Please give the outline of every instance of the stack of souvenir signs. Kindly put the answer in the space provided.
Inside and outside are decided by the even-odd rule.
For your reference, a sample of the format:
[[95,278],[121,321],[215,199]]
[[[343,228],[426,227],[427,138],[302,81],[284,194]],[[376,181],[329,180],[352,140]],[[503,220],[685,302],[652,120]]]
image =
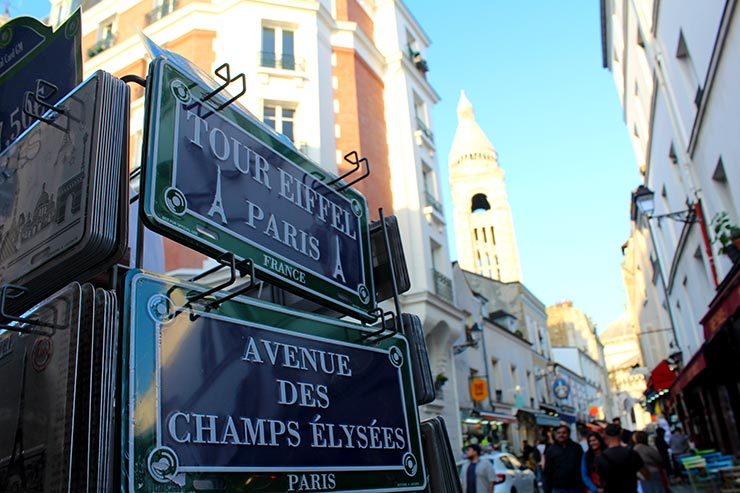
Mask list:
[[234,103],[230,105],[217,84],[161,55],[150,63],[148,77],[144,159],[141,190],[142,204],[140,213],[147,226],[165,236],[214,258],[232,252],[238,262],[251,258],[258,277],[299,295],[365,321],[375,321],[377,317],[372,313],[376,306],[371,263],[367,202],[360,193],[342,183],[287,143],[270,128]]
[[117,309],[114,294],[86,285],[73,283],[24,313],[23,317],[42,321],[54,326],[49,328],[27,323],[8,323],[0,333],[0,379],[3,383],[3,390],[0,394],[0,491],[46,492],[51,491],[111,491],[111,468],[109,452],[112,448],[112,427],[115,405],[113,384],[117,330]]
[[378,302],[390,299],[393,295],[393,290],[390,261],[393,260],[397,294],[402,294],[410,289],[411,283],[405,258],[397,217],[392,215],[385,218],[386,230],[388,237],[388,245],[384,234],[382,224],[379,220],[370,224],[370,236],[372,256],[374,284],[376,289],[376,298]]
[[12,311],[18,312],[58,290],[73,280],[82,281],[90,278],[114,263],[125,250],[127,231],[127,157],[129,90],[124,82],[100,70],[56,104],[60,111],[49,111],[43,116],[47,121],[37,120],[14,142],[0,154],[0,282],[25,286],[27,293],[10,306]]
[[192,299],[208,288],[134,270],[127,275],[125,296],[123,366],[128,369],[124,384],[123,489],[130,492],[211,490],[251,492],[322,491],[422,491],[427,485],[408,345],[403,335],[394,335],[367,346],[363,338],[372,328],[303,312],[242,296],[214,305],[214,298]]
[[403,323],[403,334],[408,340],[412,366],[416,399],[418,405],[428,404],[433,401],[436,397],[434,382],[430,366],[425,337],[421,320],[418,315],[407,313],[402,313],[401,316]]
[[428,486],[425,491],[429,493],[462,493],[462,487],[458,474],[454,455],[451,446],[445,422],[441,415],[422,421],[421,426],[424,455],[429,473],[428,480]]

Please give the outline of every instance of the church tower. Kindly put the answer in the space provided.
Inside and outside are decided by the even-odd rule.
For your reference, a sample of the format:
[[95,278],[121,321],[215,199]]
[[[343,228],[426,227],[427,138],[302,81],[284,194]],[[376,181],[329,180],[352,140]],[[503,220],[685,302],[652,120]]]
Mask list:
[[511,213],[504,182],[504,171],[498,164],[496,150],[476,121],[472,105],[463,91],[458,104],[458,124],[448,159],[454,214],[455,233],[459,265],[462,269],[504,282],[522,281],[518,252]]

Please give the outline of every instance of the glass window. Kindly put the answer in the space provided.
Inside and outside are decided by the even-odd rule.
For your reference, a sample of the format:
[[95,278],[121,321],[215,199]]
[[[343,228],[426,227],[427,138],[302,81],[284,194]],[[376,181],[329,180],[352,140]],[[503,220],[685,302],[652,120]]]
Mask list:
[[512,466],[512,468],[516,469],[520,469],[522,465],[521,463],[515,456],[511,455],[506,455],[509,460]]
[[262,67],[280,68],[288,70],[295,70],[296,66],[295,53],[295,34],[293,30],[280,27],[281,26],[262,26],[262,50],[260,55],[260,59]]
[[294,35],[293,31],[286,30],[282,30],[282,38],[281,61],[281,68],[291,70],[295,70],[294,41]]
[[294,131],[295,109],[283,106],[282,104],[266,103],[263,108],[263,122],[279,133],[283,134],[292,141],[294,141]]
[[275,29],[270,27],[262,27],[262,42],[261,65],[267,67],[275,67],[276,63],[275,48]]

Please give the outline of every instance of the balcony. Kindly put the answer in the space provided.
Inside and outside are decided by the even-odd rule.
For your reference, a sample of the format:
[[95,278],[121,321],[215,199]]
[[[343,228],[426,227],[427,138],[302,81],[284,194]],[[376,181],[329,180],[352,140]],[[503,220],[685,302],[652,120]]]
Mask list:
[[425,190],[425,202],[426,206],[432,207],[434,210],[440,214],[443,214],[443,210],[442,205],[436,197],[430,192]]
[[415,50],[409,46],[407,54],[409,58],[414,65],[421,74],[425,77],[427,72],[429,71],[429,67],[427,61],[422,57],[421,53]]
[[109,35],[104,38],[99,40],[87,50],[87,54],[89,58],[91,58],[108,49],[113,46],[115,40],[115,36]]
[[146,24],[148,25],[153,23],[163,18],[173,12],[177,7],[177,0],[165,0],[165,1],[146,14]]
[[421,118],[417,117],[416,120],[417,128],[430,142],[434,142],[433,132],[429,129],[427,125]]
[[437,270],[432,269],[432,273],[433,277],[435,294],[441,298],[451,303],[453,302],[453,296],[452,281]]
[[265,51],[259,53],[259,64],[261,67],[295,71],[305,71],[305,64],[303,60],[297,58],[292,54],[283,54],[278,56],[275,52],[263,52]]

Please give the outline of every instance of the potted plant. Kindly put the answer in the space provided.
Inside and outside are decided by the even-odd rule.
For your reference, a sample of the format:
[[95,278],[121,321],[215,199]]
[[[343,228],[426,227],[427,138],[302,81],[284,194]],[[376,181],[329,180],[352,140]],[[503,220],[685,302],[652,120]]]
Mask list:
[[444,384],[448,381],[448,377],[443,373],[440,373],[436,375],[435,380],[435,388],[436,390],[440,390]]
[[740,227],[732,224],[727,213],[723,211],[714,216],[712,222],[713,230],[715,235],[714,242],[721,245],[719,252],[729,256],[733,263],[740,261]]

